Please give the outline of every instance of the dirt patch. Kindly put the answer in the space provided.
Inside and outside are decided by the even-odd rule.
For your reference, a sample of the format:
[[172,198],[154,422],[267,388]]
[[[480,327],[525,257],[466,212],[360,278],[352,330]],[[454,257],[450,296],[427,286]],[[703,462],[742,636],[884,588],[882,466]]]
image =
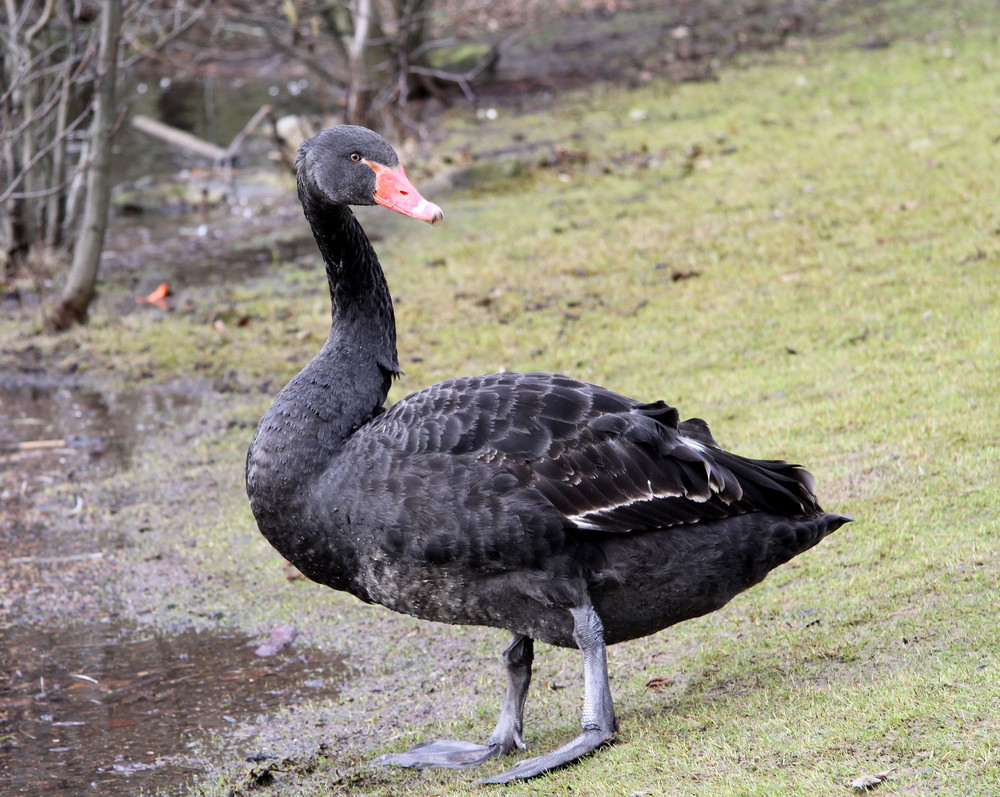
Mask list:
[[602,82],[632,87],[662,76],[677,82],[714,79],[719,69],[740,54],[797,46],[801,40],[839,33],[858,10],[877,17],[879,3],[848,0],[837,2],[728,2],[724,0],[661,2],[654,0],[635,0],[631,2],[589,2],[578,5],[576,13],[554,13],[550,4],[528,3],[520,16],[482,10],[479,30],[494,30],[501,55],[494,79],[475,85],[478,100],[517,105],[531,102],[537,94],[546,95]]
[[99,391],[47,373],[23,373],[0,379],[0,529],[0,543],[7,559],[0,573],[0,624],[29,621],[47,622],[70,614],[75,621],[85,621],[101,611],[100,586],[106,581],[115,552],[123,543],[122,533],[112,523],[118,498],[98,493],[93,485],[128,467],[134,450],[152,435],[165,435],[179,414],[197,404],[204,389],[193,390],[191,385],[159,385],[141,389]]

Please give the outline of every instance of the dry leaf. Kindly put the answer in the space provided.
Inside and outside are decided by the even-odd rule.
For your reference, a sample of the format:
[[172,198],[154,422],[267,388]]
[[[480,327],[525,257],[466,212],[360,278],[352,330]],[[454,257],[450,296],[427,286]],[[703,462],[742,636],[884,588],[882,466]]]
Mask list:
[[161,309],[166,309],[166,297],[170,294],[170,289],[168,283],[164,282],[159,285],[152,293],[144,297],[134,297],[137,304],[150,304]]

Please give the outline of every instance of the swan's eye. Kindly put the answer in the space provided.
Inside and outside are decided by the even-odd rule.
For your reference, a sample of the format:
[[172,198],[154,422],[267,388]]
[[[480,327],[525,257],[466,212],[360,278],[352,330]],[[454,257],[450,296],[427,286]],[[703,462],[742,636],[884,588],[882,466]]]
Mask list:
[[362,160],[362,156],[358,153],[355,152],[350,155],[350,160],[353,162],[359,162]]

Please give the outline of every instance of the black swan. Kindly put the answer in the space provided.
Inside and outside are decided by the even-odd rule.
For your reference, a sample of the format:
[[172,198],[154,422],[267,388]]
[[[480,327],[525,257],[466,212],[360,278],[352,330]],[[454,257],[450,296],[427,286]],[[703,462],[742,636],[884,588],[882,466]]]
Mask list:
[[324,260],[332,299],[332,330],[322,350],[279,394],[260,422],[246,458],[247,493],[260,530],[282,555],[313,581],[422,619],[509,629],[514,639],[502,656],[508,682],[497,725],[485,746],[450,740],[428,741],[378,762],[413,767],[467,767],[523,747],[522,720],[536,640],[582,651],[584,694],[581,734],[553,752],[530,758],[484,783],[530,778],[575,760],[613,739],[618,728],[607,675],[606,645],[649,635],[684,620],[712,612],[850,519],[820,510],[809,472],[787,462],[749,460],[720,449],[701,419],[679,421],[678,411],[661,401],[645,403],[552,373],[502,373],[444,381],[384,407],[390,383],[399,373],[393,307],[383,271],[365,233],[348,206],[377,204],[436,225],[443,213],[413,188],[388,142],[368,129],[339,125],[301,144],[297,159],[298,195]]

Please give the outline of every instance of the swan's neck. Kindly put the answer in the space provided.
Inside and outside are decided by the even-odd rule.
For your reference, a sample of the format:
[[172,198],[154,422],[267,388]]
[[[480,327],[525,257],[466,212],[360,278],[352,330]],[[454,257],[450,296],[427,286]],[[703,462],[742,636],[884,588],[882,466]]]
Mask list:
[[280,493],[287,499],[299,494],[329,466],[350,436],[381,411],[393,377],[398,374],[394,317],[388,286],[372,246],[349,208],[303,197],[303,205],[326,265],[332,304],[332,324],[328,340],[310,363],[284,387],[260,422],[248,456],[247,475],[249,492]]
[[[390,292],[376,254],[360,224],[347,206],[330,204],[316,198],[314,193],[300,190],[303,208],[325,263],[332,305],[332,326],[325,352],[334,344],[350,359],[340,367],[362,368],[362,360],[372,360],[392,377],[398,373],[395,324]],[[324,358],[324,365],[331,368],[336,367],[332,360]],[[384,392],[379,400],[384,400]]]

